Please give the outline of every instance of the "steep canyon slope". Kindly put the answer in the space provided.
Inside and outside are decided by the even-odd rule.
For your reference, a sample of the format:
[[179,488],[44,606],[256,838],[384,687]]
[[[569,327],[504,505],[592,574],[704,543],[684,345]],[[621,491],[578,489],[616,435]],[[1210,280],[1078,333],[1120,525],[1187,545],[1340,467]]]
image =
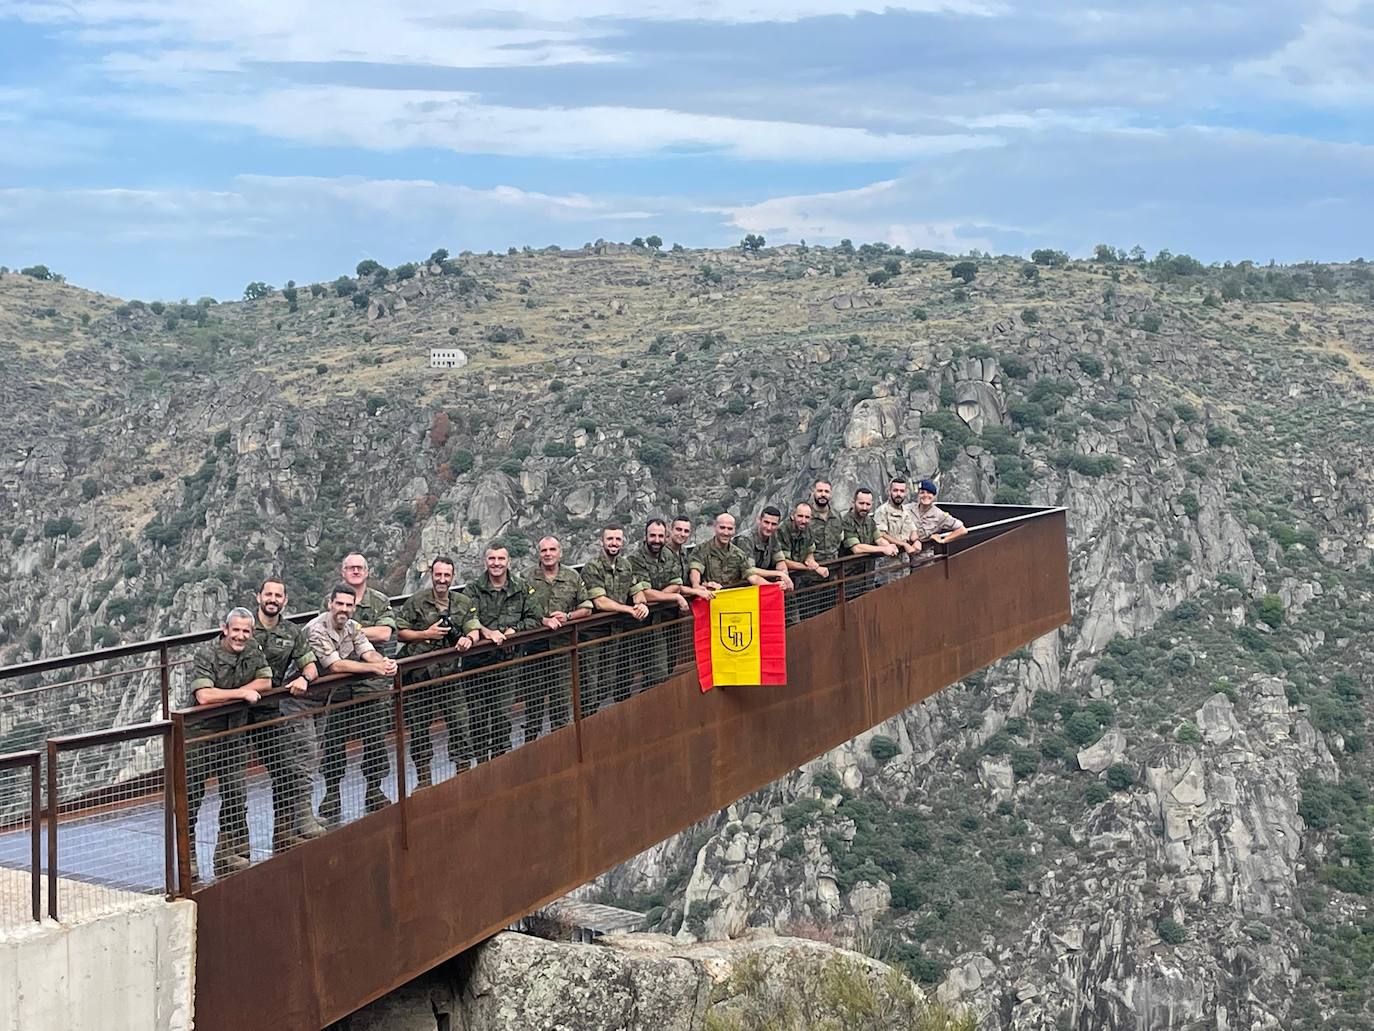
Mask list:
[[[881,955],[1005,1028],[1370,1026],[1374,875],[1366,741],[1374,577],[1374,272],[1366,265],[1202,268],[1166,255],[1151,262],[975,259],[970,282],[950,276],[956,260],[871,247],[663,253],[613,245],[578,251],[459,255],[226,304],[124,302],[16,273],[0,275],[0,401],[0,662],[209,625],[271,568],[284,571],[298,607],[312,607],[347,548],[363,549],[394,591],[417,584],[417,567],[442,549],[473,571],[481,541],[499,535],[525,556],[541,532],[559,532],[572,560],[588,557],[598,523],[681,510],[696,516],[804,498],[815,475],[829,476],[839,497],[898,473],[938,476],[948,499],[1065,505],[1070,511],[1073,624],[613,872],[599,887],[607,897],[643,905],[666,932],[729,937],[753,925],[833,937]],[[55,714],[15,705],[0,713],[0,747],[24,743]],[[430,370],[429,348],[458,346],[471,358],[463,369]],[[124,712],[147,711],[147,695],[107,700]]]

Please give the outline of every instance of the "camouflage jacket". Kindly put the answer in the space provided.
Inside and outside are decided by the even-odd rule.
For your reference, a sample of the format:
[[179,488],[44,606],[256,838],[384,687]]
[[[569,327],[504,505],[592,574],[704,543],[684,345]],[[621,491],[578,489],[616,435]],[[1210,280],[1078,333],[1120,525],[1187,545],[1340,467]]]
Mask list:
[[828,517],[821,517],[813,508],[813,519],[809,527],[814,546],[815,558],[822,563],[838,558],[843,539],[843,527],[844,519],[832,509]]
[[303,627],[279,617],[274,627],[267,627],[260,623],[255,614],[253,639],[260,647],[272,672],[273,687],[280,687],[285,681],[286,674],[293,666],[298,673],[306,666],[317,661],[316,655],[311,648]]
[[[433,588],[427,588],[410,596],[402,606],[396,617],[398,630],[425,630],[444,617],[448,618],[455,631],[466,632],[476,629],[479,624],[475,604],[467,594],[450,590],[443,606],[435,599]],[[443,639],[435,641],[410,641],[401,645],[400,654],[406,656],[421,654],[452,646]]]
[[756,569],[749,556],[732,544],[722,547],[714,539],[699,546],[693,551],[689,568],[699,570],[703,583],[716,582],[726,586],[736,586],[744,583]]

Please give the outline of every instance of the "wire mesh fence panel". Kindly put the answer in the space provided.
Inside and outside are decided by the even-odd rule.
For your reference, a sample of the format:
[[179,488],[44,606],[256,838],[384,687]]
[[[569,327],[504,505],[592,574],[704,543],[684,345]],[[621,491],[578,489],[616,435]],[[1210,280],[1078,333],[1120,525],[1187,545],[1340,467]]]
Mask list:
[[[44,842],[50,897],[56,901],[56,915],[65,922],[129,905],[143,896],[164,894],[168,888],[167,869],[169,843],[164,772],[170,753],[166,735],[154,733],[142,738],[76,746],[64,745],[61,751],[48,750],[49,785],[55,784],[56,820]],[[88,791],[86,768],[117,771],[113,778],[96,791]],[[51,882],[55,864],[56,884]],[[55,838],[55,862],[51,850]]]
[[35,765],[20,762],[15,756],[16,765],[0,767],[0,806],[6,811],[24,815],[0,823],[0,928],[15,927],[31,923],[35,919],[33,897],[35,866],[32,830]]
[[193,882],[234,873],[397,801],[392,681],[379,678],[334,684],[323,698],[281,698],[203,719],[186,721],[186,814]]

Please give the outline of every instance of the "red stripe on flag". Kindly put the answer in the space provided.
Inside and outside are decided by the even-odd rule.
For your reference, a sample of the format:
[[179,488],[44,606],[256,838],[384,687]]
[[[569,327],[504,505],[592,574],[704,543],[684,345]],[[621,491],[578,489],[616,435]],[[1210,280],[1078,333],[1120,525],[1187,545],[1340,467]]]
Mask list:
[[700,689],[703,693],[712,689],[714,685],[713,679],[710,602],[701,598],[693,598],[691,602],[693,621],[694,644]]
[[770,583],[759,588],[760,642],[760,683],[766,685],[787,683],[785,623],[785,603],[782,589],[779,585]]

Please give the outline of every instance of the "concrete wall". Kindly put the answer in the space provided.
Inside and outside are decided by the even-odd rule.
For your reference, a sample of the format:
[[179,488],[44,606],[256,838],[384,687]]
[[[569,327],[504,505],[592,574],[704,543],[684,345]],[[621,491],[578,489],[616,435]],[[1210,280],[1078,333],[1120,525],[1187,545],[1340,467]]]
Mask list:
[[130,908],[69,924],[45,923],[0,931],[0,1031],[188,1031],[192,1027],[195,959],[195,903],[149,899]]

